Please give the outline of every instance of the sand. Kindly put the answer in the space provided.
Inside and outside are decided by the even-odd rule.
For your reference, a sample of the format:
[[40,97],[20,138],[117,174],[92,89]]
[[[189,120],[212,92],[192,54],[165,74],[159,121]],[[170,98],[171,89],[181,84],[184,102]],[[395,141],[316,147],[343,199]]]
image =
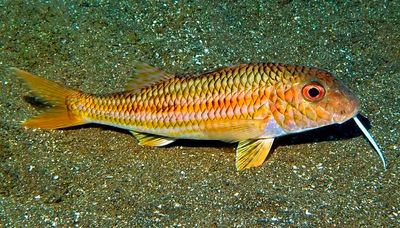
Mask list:
[[[118,1],[36,1],[32,3],[7,0],[0,3],[0,147],[0,226],[73,226],[77,227],[98,226],[209,226],[349,226],[392,227],[400,225],[399,161],[400,151],[399,133],[400,117],[399,93],[400,83],[400,3],[396,1],[346,1],[323,3],[300,1],[249,1],[241,3],[216,1],[173,1],[169,3]],[[385,173],[378,157],[352,121],[340,126],[334,126],[307,133],[285,137],[276,141],[273,152],[262,167],[238,173],[234,165],[234,144],[211,142],[181,141],[164,148],[141,147],[128,132],[96,125],[53,131],[25,129],[20,126],[20,122],[38,113],[38,109],[28,103],[29,90],[7,71],[8,67],[18,67],[71,87],[94,93],[104,93],[122,90],[132,71],[132,65],[136,60],[160,67],[168,72],[180,74],[191,74],[240,63],[261,62],[278,62],[312,66],[329,70],[344,82],[360,99],[362,120],[385,152],[390,167]]]

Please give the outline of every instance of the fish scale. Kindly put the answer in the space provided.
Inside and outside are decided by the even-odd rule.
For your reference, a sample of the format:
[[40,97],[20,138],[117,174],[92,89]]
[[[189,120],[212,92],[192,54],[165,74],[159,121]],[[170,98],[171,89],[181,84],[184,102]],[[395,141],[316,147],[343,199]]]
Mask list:
[[[295,69],[289,66],[270,64],[260,64],[256,65],[241,65],[194,77],[175,78],[152,87],[143,89],[138,93],[123,94],[119,93],[97,98],[93,95],[85,95],[83,99],[75,98],[67,103],[72,111],[90,121],[101,123],[114,123],[119,126],[124,125],[127,129],[146,131],[153,133],[152,128],[163,129],[172,128],[176,126],[180,128],[184,126],[194,131],[200,129],[202,123],[208,120],[235,119],[243,119],[252,118],[262,101],[270,100],[279,111],[272,114],[279,120],[284,112],[284,106],[279,103],[284,96],[284,87],[276,82],[294,74]],[[271,99],[267,86],[277,84],[276,90]],[[119,104],[122,99],[126,105]],[[296,69],[302,72],[304,67]],[[101,110],[100,115],[96,110]]]

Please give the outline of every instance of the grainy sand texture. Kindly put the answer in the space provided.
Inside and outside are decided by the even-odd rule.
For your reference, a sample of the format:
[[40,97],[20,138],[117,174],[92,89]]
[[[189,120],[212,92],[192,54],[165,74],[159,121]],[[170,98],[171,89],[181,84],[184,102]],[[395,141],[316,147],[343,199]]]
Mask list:
[[[72,226],[76,227],[177,226],[191,227],[228,226],[241,227],[252,226],[304,226],[391,227],[400,226],[400,133],[400,105],[399,101],[400,75],[400,2],[376,0],[366,1],[177,1],[29,1],[1,0],[0,5],[0,146],[0,227],[25,226],[29,227]],[[17,67],[70,87],[93,93],[104,93],[122,90],[129,79],[134,61],[145,62],[176,74],[192,74],[241,63],[262,62],[278,62],[319,67],[330,71],[343,81],[360,99],[362,120],[385,152],[390,167],[385,173],[378,157],[353,121],[302,134],[277,139],[272,153],[262,167],[238,173],[235,169],[235,145],[216,142],[178,141],[171,146],[160,148],[141,147],[128,132],[108,127],[93,125],[64,130],[23,129],[20,122],[37,114],[39,110],[28,102],[30,90],[8,72],[8,67]]]

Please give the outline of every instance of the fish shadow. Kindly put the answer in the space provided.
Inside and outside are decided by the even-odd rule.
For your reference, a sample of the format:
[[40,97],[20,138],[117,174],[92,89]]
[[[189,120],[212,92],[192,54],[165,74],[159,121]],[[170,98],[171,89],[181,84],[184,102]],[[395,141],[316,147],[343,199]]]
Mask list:
[[[345,140],[353,138],[358,137],[363,134],[355,122],[351,119],[344,123],[331,125],[308,131],[284,136],[280,137],[275,140],[276,144],[284,145],[303,144],[328,141],[334,141]],[[369,130],[371,127],[369,120],[365,117],[359,114],[358,117],[363,124]]]
[[[305,132],[297,133],[279,137],[276,138],[271,149],[271,155],[278,146],[287,145],[294,145],[316,143],[316,142],[333,141],[345,140],[357,137],[364,134],[359,129],[355,122],[350,120],[342,124],[337,124],[323,127]],[[214,140],[200,140],[178,139],[175,142],[162,147],[168,148],[180,146],[192,148],[208,147],[211,148],[228,148],[234,146],[236,147],[236,143],[230,143]],[[131,135],[129,131],[122,129],[110,126],[95,124],[88,124],[84,125],[65,128],[63,130],[75,130],[80,129],[95,128],[107,131],[112,131],[124,134]],[[371,127],[368,120],[365,117],[359,118],[360,120],[367,129]]]
[[[336,124],[327,126],[312,130],[299,133],[291,134],[285,136],[277,137],[274,141],[271,151],[273,152],[278,146],[283,145],[292,145],[305,144],[328,141],[334,141],[345,140],[361,136],[363,133],[352,119],[342,124]],[[178,140],[174,143],[167,146],[172,146],[199,147],[226,147],[230,144],[220,141],[213,141],[191,140]],[[371,127],[369,120],[365,117],[359,114],[358,117],[363,124],[369,130]]]
[[[333,141],[346,140],[364,135],[362,132],[353,120],[350,120],[344,123],[331,125],[308,131],[292,134],[287,135],[276,138],[272,147],[270,155],[278,146],[285,145],[292,145],[305,144],[328,141]],[[237,146],[234,144],[213,140],[197,140],[179,139],[173,143],[164,147],[173,147],[180,146],[192,148],[206,147],[219,148],[225,148],[230,147],[229,145]],[[112,127],[93,124],[87,125],[81,127],[99,127],[104,130],[111,130],[116,131],[122,133],[129,134],[129,132],[125,130]],[[369,120],[365,117],[359,114],[358,117],[363,124],[369,130],[371,127]]]

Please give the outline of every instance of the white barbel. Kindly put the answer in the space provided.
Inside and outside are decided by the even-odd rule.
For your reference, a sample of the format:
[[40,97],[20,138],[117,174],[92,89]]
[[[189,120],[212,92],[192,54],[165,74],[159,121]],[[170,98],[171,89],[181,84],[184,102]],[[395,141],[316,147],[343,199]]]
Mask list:
[[359,119],[355,116],[353,118],[356,123],[361,130],[369,141],[376,151],[382,161],[385,170],[386,172],[387,167],[387,163],[385,159],[384,154],[379,147],[372,136],[368,131],[363,125]]

